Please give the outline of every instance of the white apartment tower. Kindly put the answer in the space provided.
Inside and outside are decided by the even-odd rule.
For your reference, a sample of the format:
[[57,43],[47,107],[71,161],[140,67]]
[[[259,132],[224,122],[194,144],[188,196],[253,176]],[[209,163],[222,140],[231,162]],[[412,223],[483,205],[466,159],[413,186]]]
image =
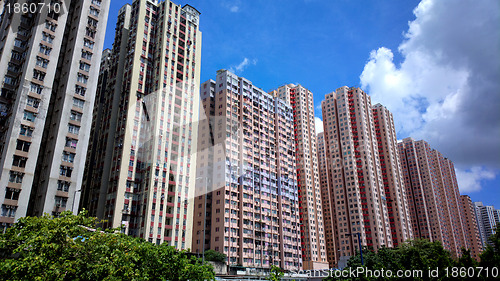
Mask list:
[[[0,97],[0,222],[3,227],[7,227],[21,217],[28,215],[41,215],[45,213],[56,215],[65,210],[76,210],[78,203],[89,136],[91,115],[97,84],[97,78],[108,14],[109,1],[103,0],[79,1],[75,0],[68,1],[4,1],[0,32],[0,78],[2,82]],[[15,9],[16,5],[27,5],[37,9],[35,13],[22,13]]]

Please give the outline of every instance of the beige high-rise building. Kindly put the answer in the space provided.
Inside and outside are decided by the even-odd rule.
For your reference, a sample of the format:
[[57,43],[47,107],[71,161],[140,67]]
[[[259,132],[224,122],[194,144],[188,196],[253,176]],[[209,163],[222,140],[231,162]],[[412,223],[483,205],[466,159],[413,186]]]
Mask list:
[[294,121],[294,136],[296,156],[298,189],[299,193],[299,211],[301,227],[302,257],[304,264],[304,269],[308,270],[329,268],[328,264],[324,230],[324,224],[320,185],[318,166],[316,137],[314,115],[314,110],[313,93],[307,89],[300,85],[288,84],[270,92],[270,94],[283,100],[292,106]]
[[324,132],[322,132],[317,135],[317,152],[319,175],[320,184],[321,188],[322,204],[324,220],[325,237],[327,253],[330,268],[334,268],[337,266],[336,261],[336,256],[337,250],[335,240],[336,230],[336,215],[334,205],[334,198],[332,194],[332,189],[328,187],[330,174],[328,172],[327,148],[326,148]]
[[273,264],[287,270],[298,270],[302,268],[299,229],[297,178],[295,168],[295,150],[293,138],[293,118],[292,107],[282,100],[266,93],[244,77],[239,77],[227,70],[219,70],[215,80],[208,80],[201,85],[201,95],[203,110],[201,114],[198,135],[197,184],[194,215],[193,251],[200,253],[208,248],[226,254],[230,266],[241,265],[248,268],[267,269]]
[[442,155],[439,151],[432,149],[428,143],[422,140],[416,141],[410,138],[406,138],[398,144],[398,148],[402,164],[403,172],[413,226],[414,238],[424,238],[433,241],[440,241],[445,249],[449,250],[456,256],[460,255],[462,246],[467,248],[463,221],[460,204],[460,196],[453,163]]
[[400,245],[404,242],[413,238],[413,233],[412,229],[403,177],[398,151],[397,140],[393,116],[387,108],[380,104],[373,105],[373,116],[382,175],[383,187],[384,187],[392,238],[394,247]]
[[[2,5],[4,9],[1,18],[0,39],[0,77],[2,84],[0,99],[0,180],[1,205],[0,220],[2,227],[7,227],[19,218],[28,215],[41,215],[45,213],[56,215],[65,210],[77,210],[83,176],[83,170],[89,137],[91,115],[97,84],[97,79],[107,21],[108,9],[110,1],[104,0],[78,1],[48,1],[9,1],[10,7]],[[16,13],[14,3],[37,10],[36,13]]]
[[324,128],[325,160],[327,166],[319,169],[328,173],[320,178],[324,179],[322,187],[324,197],[329,196],[329,206],[325,205],[325,222],[331,229],[326,230],[327,240],[335,243],[335,247],[330,248],[335,252],[329,256],[329,265],[344,265],[348,258],[359,250],[359,236],[362,245],[376,250],[382,247],[393,247],[393,241],[382,172],[382,165],[380,160],[376,130],[370,97],[359,88],[342,87],[327,95],[321,104]]
[[169,1],[136,0],[130,5],[124,5],[119,12],[113,48],[107,55],[110,61],[102,70],[101,74],[98,101],[95,106],[93,139],[97,142],[89,149],[85,183],[81,207],[91,209],[91,214],[108,221],[102,227],[121,227],[123,232],[158,244],[165,242],[180,249],[191,248],[196,159],[194,155],[196,151],[197,128],[199,105],[199,89],[201,42],[201,33],[199,29],[199,12],[190,5],[181,6]]
[[471,199],[468,195],[461,195],[460,197],[461,203],[460,201],[461,212],[464,230],[466,235],[466,243],[467,247],[471,252],[471,256],[478,261],[481,260],[479,256],[482,252],[482,246],[481,239],[477,222],[475,212],[475,207]]

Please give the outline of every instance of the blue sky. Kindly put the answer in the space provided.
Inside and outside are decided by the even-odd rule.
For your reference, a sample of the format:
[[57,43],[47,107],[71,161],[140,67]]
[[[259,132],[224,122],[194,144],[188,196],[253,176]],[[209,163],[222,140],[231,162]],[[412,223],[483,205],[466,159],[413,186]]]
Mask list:
[[[281,0],[263,1],[177,1],[182,5],[188,3],[201,11],[200,28],[203,34],[202,47],[201,82],[214,78],[218,69],[232,69],[237,75],[245,77],[264,90],[271,90],[286,83],[300,83],[314,93],[317,117],[321,117],[320,103],[326,94],[342,86],[360,86],[371,95],[373,102],[380,102],[392,111],[396,120],[398,139],[411,136],[417,139],[424,139],[455,163],[462,194],[469,194],[473,200],[500,207],[500,81],[495,81],[500,75],[500,36],[497,29],[500,24],[500,4],[497,0],[473,1],[425,1],[406,0],[351,1],[347,0],[325,1],[308,0],[302,1]],[[112,46],[117,13],[121,6],[132,1],[112,0],[105,41],[105,49]]]

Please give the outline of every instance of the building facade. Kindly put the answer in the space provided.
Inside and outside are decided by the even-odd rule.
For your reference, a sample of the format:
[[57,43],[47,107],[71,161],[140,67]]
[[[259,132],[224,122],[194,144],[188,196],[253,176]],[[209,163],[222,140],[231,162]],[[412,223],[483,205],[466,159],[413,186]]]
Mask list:
[[328,187],[330,174],[328,173],[327,156],[327,150],[325,142],[324,132],[322,132],[317,134],[317,152],[319,176],[319,180],[321,188],[322,207],[323,211],[326,246],[328,259],[330,268],[334,268],[338,265],[336,263],[337,261],[336,256],[337,250],[335,241],[336,241],[335,235],[336,235],[335,229],[336,225],[336,216],[335,209],[333,204],[332,189]]
[[460,195],[461,203],[460,208],[461,206],[462,217],[464,225],[463,225],[466,236],[466,243],[467,247],[471,252],[471,256],[478,261],[481,260],[479,256],[481,253],[483,248],[480,235],[478,226],[475,214],[474,205],[468,195]]
[[393,115],[387,108],[380,104],[373,105],[373,114],[375,131],[377,142],[382,175],[383,185],[385,193],[392,238],[394,248],[406,241],[413,239],[413,235],[407,200],[406,189],[405,190],[402,170],[398,152],[397,139],[394,122]]
[[197,183],[194,215],[193,240],[193,251],[200,253],[208,248],[226,254],[230,266],[240,265],[248,268],[263,269],[269,268],[273,264],[287,270],[297,270],[302,268],[299,223],[297,180],[293,135],[293,115],[291,106],[256,87],[247,79],[239,77],[227,70],[219,70],[215,80],[208,80],[201,85],[201,101],[203,108],[200,119],[198,135]]
[[330,214],[325,216],[325,222],[331,229],[326,230],[327,240],[335,243],[335,248],[331,247],[335,252],[328,257],[330,265],[343,265],[349,257],[359,250],[359,244],[376,250],[382,247],[393,247],[393,240],[381,165],[373,110],[370,97],[359,88],[342,87],[327,95],[321,104],[324,128],[324,140],[326,155],[326,168],[319,168],[328,174],[320,177],[328,180],[322,183],[323,195],[329,199],[324,198],[324,212]]
[[196,125],[198,121],[200,60],[201,52],[201,33],[199,29],[199,12],[190,5],[181,6],[169,1],[137,0],[122,7],[119,12],[113,48],[108,55],[110,63],[101,70],[98,102],[95,106],[92,137],[96,141],[87,154],[86,176],[81,207],[91,209],[91,214],[105,220],[103,227],[121,227],[123,232],[159,244],[165,242],[180,249],[191,249],[191,241],[196,159],[193,155],[196,151]]
[[445,249],[449,250],[456,256],[461,255],[461,248],[467,246],[460,204],[460,196],[453,163],[442,155],[439,151],[432,149],[428,143],[422,140],[416,141],[410,138],[404,138],[398,145],[399,152],[402,162],[403,173],[413,225],[414,238],[424,238],[433,241],[440,241]]
[[489,239],[491,235],[495,234],[496,227],[500,222],[500,212],[493,207],[495,206],[486,206],[481,202],[474,202],[475,213],[482,245],[484,249],[489,243],[490,245]]
[[283,100],[287,103],[292,106],[294,121],[294,136],[296,156],[297,173],[297,177],[299,196],[299,211],[301,228],[302,256],[305,270],[328,269],[327,254],[324,230],[324,223],[318,166],[316,137],[314,115],[314,108],[313,93],[307,89],[300,85],[288,84],[270,92],[270,94]]
[[[1,16],[0,77],[2,84],[0,99],[0,193],[6,195],[0,199],[1,207],[0,222],[4,228],[19,218],[28,215],[41,215],[45,213],[56,215],[65,210],[76,211],[83,179],[83,170],[89,137],[92,106],[94,102],[99,67],[110,1],[104,0],[90,1],[40,1],[36,13],[16,13],[14,9],[5,8]],[[17,4],[34,5],[27,1],[17,1]]]

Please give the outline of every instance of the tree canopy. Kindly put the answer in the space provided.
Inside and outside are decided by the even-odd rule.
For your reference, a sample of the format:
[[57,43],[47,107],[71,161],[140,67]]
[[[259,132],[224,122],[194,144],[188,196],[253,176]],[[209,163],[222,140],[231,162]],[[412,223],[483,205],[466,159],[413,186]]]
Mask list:
[[211,249],[207,250],[204,252],[205,258],[206,261],[221,262],[225,262],[226,260],[226,255],[224,254]]
[[202,264],[201,260],[185,251],[180,251],[165,243],[158,246],[139,238],[135,238],[119,233],[114,230],[103,231],[94,229],[98,219],[86,217],[86,213],[82,212],[76,216],[69,212],[64,212],[57,218],[47,215],[40,217],[29,217],[21,218],[0,237],[0,279],[5,280],[174,280],[214,280],[213,268],[208,264]]
[[[364,248],[363,253],[364,265],[361,264],[360,254],[351,257],[348,262],[346,270],[348,271],[363,267],[367,270],[376,271],[391,271],[394,275],[398,270],[409,271],[407,272],[421,270],[423,273],[421,277],[412,276],[411,280],[497,280],[500,276],[500,224],[499,224],[494,235],[490,239],[491,242],[480,256],[481,260],[479,263],[472,258],[469,250],[462,249],[462,253],[461,257],[455,260],[448,251],[443,248],[441,242],[430,242],[427,240],[421,240],[409,241],[396,248],[382,248],[375,252]],[[393,275],[392,277],[382,276],[375,277],[362,274],[356,278],[347,275],[343,277],[339,274],[337,277],[333,276],[323,280],[408,280],[408,277],[398,277]]]

